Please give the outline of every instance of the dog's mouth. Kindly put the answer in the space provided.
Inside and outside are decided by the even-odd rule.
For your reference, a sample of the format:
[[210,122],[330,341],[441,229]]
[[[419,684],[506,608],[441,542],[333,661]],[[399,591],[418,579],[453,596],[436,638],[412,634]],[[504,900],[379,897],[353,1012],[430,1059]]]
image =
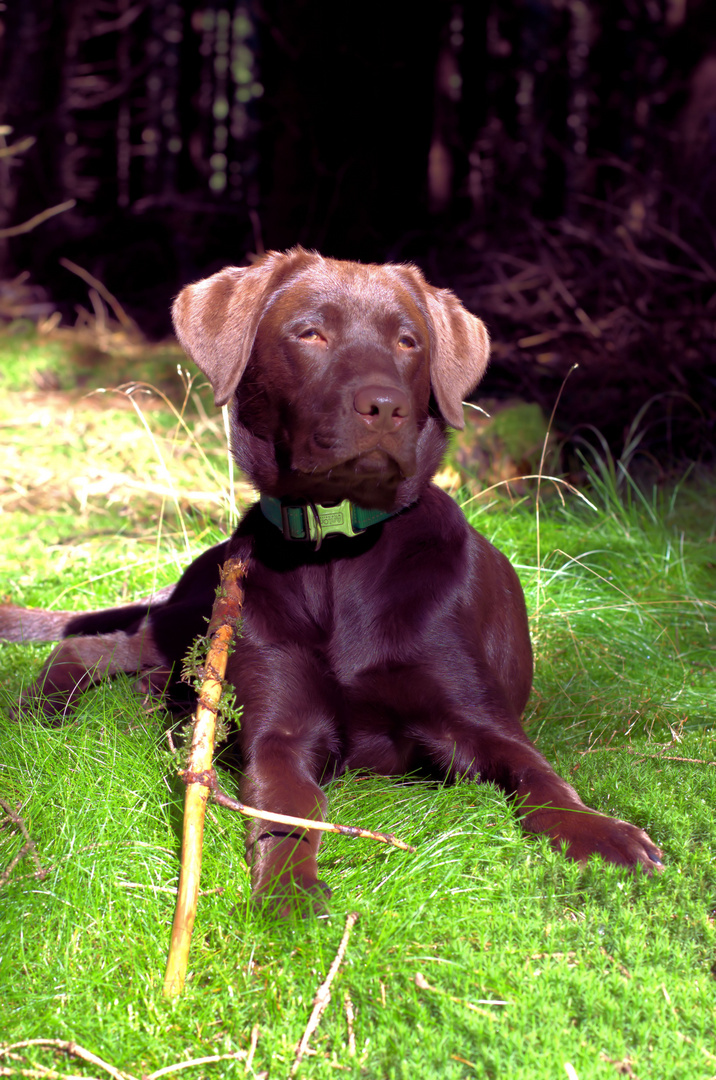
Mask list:
[[375,445],[343,459],[328,461],[294,462],[294,469],[307,476],[330,478],[335,481],[350,483],[352,479],[370,478],[374,483],[390,485],[410,477],[414,473],[416,466],[415,455],[410,453],[396,454],[380,445]]
[[357,476],[372,474],[390,474],[397,469],[401,474],[400,478],[404,480],[405,476],[398,462],[394,459],[383,449],[376,447],[346,462],[344,467],[351,469]]
[[344,461],[331,464],[302,463],[295,462],[289,476],[284,475],[280,496],[285,497],[301,497],[319,503],[348,499],[361,505],[381,509],[393,509],[398,486],[414,472],[415,463],[400,462],[382,448],[375,447]]

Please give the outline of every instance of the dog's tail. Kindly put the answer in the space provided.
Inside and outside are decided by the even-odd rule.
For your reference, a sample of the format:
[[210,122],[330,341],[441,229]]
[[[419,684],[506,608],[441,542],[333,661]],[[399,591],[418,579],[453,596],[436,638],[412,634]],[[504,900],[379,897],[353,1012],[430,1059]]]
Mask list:
[[12,605],[1,605],[0,610],[0,640],[5,642],[56,641],[63,637],[66,625],[77,616],[78,612],[54,612],[37,609],[23,608]]
[[165,603],[170,599],[175,587],[171,585],[158,591],[142,601],[94,612],[47,611],[42,609],[24,608],[11,605],[0,605],[0,641],[11,642],[50,642],[74,635],[90,635],[105,634],[127,629],[145,617],[150,607]]

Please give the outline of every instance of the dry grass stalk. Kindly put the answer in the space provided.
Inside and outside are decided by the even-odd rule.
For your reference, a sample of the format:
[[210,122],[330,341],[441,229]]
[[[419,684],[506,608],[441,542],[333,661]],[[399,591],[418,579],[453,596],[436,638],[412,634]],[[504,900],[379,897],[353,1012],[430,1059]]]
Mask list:
[[330,989],[345,954],[352,929],[359,917],[358,912],[352,912],[347,915],[345,928],[335,956],[326,978],[318,989],[314,998],[314,1006],[305,1030],[297,1048],[295,1058],[288,1077],[295,1076],[303,1057],[307,1052],[309,1040],[320,1022],[322,1015],[330,1001],[331,996]]
[[[581,752],[581,757],[589,754],[609,752],[615,752],[634,755],[644,759],[663,760],[709,766],[716,766],[716,760],[709,760],[657,753],[649,753],[638,750],[632,747],[620,746],[601,746],[599,747],[591,747]],[[572,771],[573,773],[578,766],[574,766]]]
[[123,329],[129,336],[143,340],[144,336],[134,320],[127,314],[121,304],[99,279],[83,268],[69,259],[62,257],[59,261],[61,265],[84,280],[109,305]]

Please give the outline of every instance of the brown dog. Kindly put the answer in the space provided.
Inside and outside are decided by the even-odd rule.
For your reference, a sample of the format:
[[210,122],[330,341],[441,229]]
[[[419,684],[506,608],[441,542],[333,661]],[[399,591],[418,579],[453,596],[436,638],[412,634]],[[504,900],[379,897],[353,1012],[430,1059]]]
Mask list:
[[[182,291],[173,309],[177,333],[184,348],[210,380],[218,405],[231,401],[233,456],[261,493],[231,539],[196,559],[167,599],[63,620],[67,639],[50,658],[28,698],[44,696],[46,711],[56,710],[102,672],[171,668],[206,625],[221,564],[229,552],[248,560],[242,632],[226,671],[244,711],[237,739],[242,761],[241,799],[259,808],[307,818],[323,816],[326,802],[320,784],[347,769],[367,769],[388,776],[426,767],[432,775],[495,781],[509,794],[527,832],[546,834],[572,858],[585,862],[593,853],[627,867],[659,868],[661,853],[644,831],[589,809],[535,748],[519,724],[532,683],[532,660],[524,598],[517,576],[506,558],[468,524],[456,503],[430,482],[446,446],[445,426],[463,427],[461,400],[482,377],[488,358],[487,330],[449,291],[432,288],[413,266],[343,263],[298,249],[266,256],[248,269],[229,268]],[[247,850],[256,895],[271,897],[281,911],[309,893],[317,905],[324,887],[317,877],[318,832],[291,832],[260,820],[248,828]],[[18,618],[37,628],[42,617],[10,610],[16,640]]]

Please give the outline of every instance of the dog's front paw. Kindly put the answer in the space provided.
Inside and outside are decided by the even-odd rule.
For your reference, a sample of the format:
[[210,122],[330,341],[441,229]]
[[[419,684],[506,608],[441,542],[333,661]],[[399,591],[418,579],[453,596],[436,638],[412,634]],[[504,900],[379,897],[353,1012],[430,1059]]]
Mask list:
[[317,847],[315,840],[295,835],[268,834],[260,838],[254,845],[252,863],[252,898],[256,904],[282,918],[287,918],[294,914],[303,917],[311,915],[321,916],[327,913],[327,901],[331,894],[329,887],[319,879],[315,854]]
[[325,882],[317,878],[298,874],[293,871],[283,873],[279,877],[267,879],[253,889],[252,898],[256,905],[275,916],[285,919],[295,916],[306,918],[312,915],[323,916],[329,912],[327,902],[332,892]]
[[635,871],[640,868],[648,874],[663,870],[662,852],[645,831],[622,820],[611,818],[585,807],[577,809],[541,809],[529,814],[524,821],[525,831],[547,834],[556,848],[565,847],[567,857],[584,865],[591,856],[596,854],[608,861]]

